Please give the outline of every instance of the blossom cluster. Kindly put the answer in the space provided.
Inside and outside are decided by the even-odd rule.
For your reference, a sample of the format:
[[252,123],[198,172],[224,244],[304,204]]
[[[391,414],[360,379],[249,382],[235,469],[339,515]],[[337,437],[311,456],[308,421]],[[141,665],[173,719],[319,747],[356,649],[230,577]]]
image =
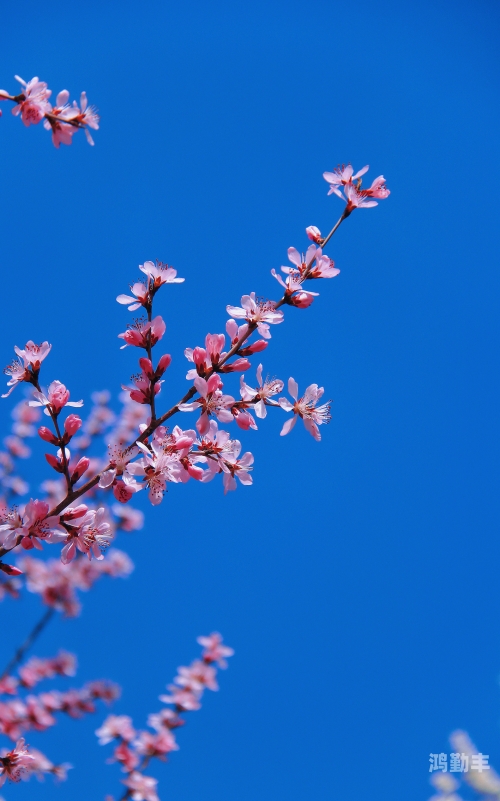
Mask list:
[[89,129],[97,130],[99,126],[99,116],[95,107],[89,106],[85,91],[81,93],[79,106],[76,101],[69,105],[69,91],[63,90],[57,94],[55,106],[51,104],[50,99],[52,93],[47,84],[36,77],[27,82],[18,76],[14,76],[22,88],[19,94],[13,95],[4,90],[0,90],[0,100],[7,100],[15,103],[12,109],[13,115],[19,116],[25,126],[35,125],[43,121],[44,127],[52,133],[52,140],[55,147],[59,148],[60,144],[71,145],[73,136],[79,129],[83,129],[90,145],[94,144]]
[[203,692],[207,689],[217,692],[217,667],[227,668],[226,658],[234,654],[233,649],[225,645],[220,634],[215,632],[207,636],[198,637],[198,643],[203,646],[202,658],[194,661],[188,666],[180,666],[172,684],[168,685],[169,694],[158,697],[166,706],[159,711],[149,715],[147,724],[151,731],[135,729],[131,718],[125,715],[109,715],[96,733],[102,746],[114,742],[113,757],[108,761],[120,764],[123,772],[127,774],[123,782],[127,788],[127,796],[136,801],[159,801],[156,791],[157,779],[142,773],[153,758],[165,761],[169,753],[179,749],[174,731],[185,724],[182,714],[200,709]]
[[27,748],[22,734],[28,731],[44,731],[56,724],[56,714],[61,713],[73,718],[79,718],[86,714],[95,712],[98,699],[110,703],[120,696],[118,685],[105,681],[92,681],[80,688],[63,691],[55,690],[34,694],[22,695],[23,690],[32,690],[39,682],[58,676],[74,676],[76,671],[76,657],[63,651],[54,657],[46,659],[33,657],[20,668],[17,676],[4,673],[0,681],[0,733],[17,743],[12,750],[3,749],[0,758],[0,787],[8,777],[11,781],[26,780],[35,775],[39,777],[45,773],[53,774],[56,779],[65,779],[70,764],[53,764],[41,751]]

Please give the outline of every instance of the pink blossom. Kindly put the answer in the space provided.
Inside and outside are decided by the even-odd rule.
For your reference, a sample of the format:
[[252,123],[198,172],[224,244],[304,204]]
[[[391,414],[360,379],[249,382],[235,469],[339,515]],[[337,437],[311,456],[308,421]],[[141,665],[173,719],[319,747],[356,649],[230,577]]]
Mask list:
[[129,788],[131,801],[159,801],[159,798],[156,792],[157,780],[151,777],[146,776],[134,770],[127,779],[123,780],[123,783]]
[[76,657],[72,654],[62,651],[57,656],[49,659],[42,659],[34,657],[29,660],[19,669],[19,673],[23,686],[30,688],[34,687],[41,680],[54,677],[55,675],[70,676],[74,676],[76,672]]
[[386,186],[386,182],[385,177],[381,175],[374,180],[369,188],[361,190],[361,194],[366,196],[373,197],[380,199],[385,199],[389,196],[390,192]]
[[51,382],[45,396],[42,392],[36,391],[33,394],[36,400],[28,402],[30,406],[46,406],[44,413],[50,417],[50,413],[57,414],[66,406],[77,407],[83,406],[83,400],[75,402],[69,401],[70,393],[64,385],[57,380]]
[[48,99],[52,93],[47,87],[46,83],[40,81],[36,76],[27,83],[17,76],[15,77],[23,87],[22,100],[11,110],[14,115],[20,115],[25,126],[39,123],[46,113],[51,112],[51,106]]
[[330,413],[330,402],[317,406],[318,401],[324,393],[324,389],[316,384],[311,384],[306,390],[303,397],[298,400],[298,386],[294,379],[290,378],[288,382],[288,391],[296,403],[293,404],[285,398],[279,398],[279,405],[286,411],[294,411],[294,416],[285,423],[281,432],[281,436],[288,434],[295,424],[298,417],[302,418],[306,429],[318,442],[322,439],[317,425],[328,423],[331,418]]
[[207,662],[215,662],[223,669],[227,668],[227,662],[225,661],[225,657],[229,657],[234,655],[234,650],[231,648],[223,644],[223,637],[217,632],[213,632],[207,636],[201,636],[197,638],[197,642],[203,646],[204,650],[202,655],[204,660]]
[[376,201],[367,200],[368,195],[364,194],[353,185],[348,183],[344,188],[344,192],[347,202],[345,213],[346,216],[352,212],[356,208],[368,208],[378,205]]
[[125,305],[130,304],[127,309],[130,311],[134,311],[142,306],[146,306],[150,301],[149,289],[146,285],[140,282],[138,282],[131,285],[131,290],[134,297],[129,296],[121,293],[116,299],[118,303]]
[[72,141],[72,137],[77,130],[75,126],[64,122],[64,119],[68,119],[68,112],[71,117],[70,107],[67,105],[69,97],[69,91],[63,90],[57,95],[56,104],[50,111],[50,116],[44,120],[44,126],[46,130],[52,130],[52,140],[55,147],[59,148],[60,144],[71,145]]
[[218,460],[214,461],[212,456],[209,461],[210,470],[205,481],[210,480],[218,472],[223,472],[223,479],[224,493],[236,489],[236,485],[235,476],[239,479],[242,484],[249,485],[253,483],[250,473],[254,459],[253,455],[249,452],[246,452],[241,459],[238,459],[241,449],[241,443],[237,440],[231,440],[230,449],[225,451],[223,456],[219,456]]
[[145,731],[141,731],[134,743],[134,745],[138,753],[144,756],[155,757],[164,759],[166,754],[179,749],[174,736],[168,728],[163,728],[153,734]]
[[131,377],[131,381],[133,381],[134,386],[121,385],[123,390],[127,391],[129,393],[131,400],[141,404],[148,405],[151,403],[152,398],[158,394],[161,390],[161,385],[163,381],[157,381],[152,385],[151,379],[150,379],[143,370],[142,372]]
[[368,164],[354,175],[353,174],[353,168],[349,163],[347,166],[343,165],[339,166],[332,172],[327,172],[323,173],[324,179],[330,184],[329,195],[334,193],[341,197],[340,187],[344,187],[349,184],[358,179],[368,171],[369,167]]
[[87,140],[90,145],[95,145],[88,129],[89,128],[96,130],[99,128],[99,116],[95,107],[96,106],[89,106],[86,93],[82,91],[80,99],[80,109],[74,100],[73,103],[72,114],[66,113],[66,118],[70,118],[77,122],[79,126],[84,127]]
[[45,341],[38,346],[31,340],[26,343],[24,350],[15,346],[14,349],[18,356],[25,361],[26,364],[30,364],[34,371],[37,372],[40,368],[42,361],[46,358],[50,351],[52,346],[46,341]]
[[87,555],[89,561],[93,557],[98,560],[103,560],[103,552],[108,548],[113,537],[110,524],[106,519],[106,509],[103,506],[96,511],[90,509],[80,521],[80,525],[75,534],[70,534],[67,539],[67,543],[63,548],[61,554],[61,561],[65,564],[73,560],[76,555],[76,549]]
[[129,507],[124,507],[114,503],[111,508],[114,515],[118,520],[118,526],[124,531],[129,532],[142,529],[144,524],[144,515],[142,511]]
[[20,536],[22,548],[29,549],[35,547],[42,550],[41,540],[54,541],[54,536],[59,529],[59,516],[47,517],[49,507],[46,502],[31,499],[26,506],[22,517],[16,512],[9,514],[5,523],[0,526],[0,532],[4,531],[8,532],[3,542],[3,547],[9,549],[15,546]]
[[139,269],[147,275],[152,280],[154,288],[157,289],[162,285],[168,283],[182,283],[186,279],[177,277],[177,271],[173,268],[157,260],[156,264],[151,261],[146,261],[143,265],[139,265]]
[[109,715],[105,720],[102,725],[95,733],[99,739],[99,744],[104,745],[110,742],[114,739],[121,738],[127,742],[131,742],[135,738],[136,734],[132,724],[132,719],[128,716],[123,715],[119,716],[115,715]]
[[182,689],[174,685],[168,685],[167,689],[170,691],[171,695],[161,695],[159,698],[163,703],[175,705],[179,711],[195,711],[201,708],[201,705],[199,700],[201,694],[188,689]]
[[240,393],[243,400],[247,402],[254,401],[255,414],[261,419],[265,418],[267,414],[266,405],[279,406],[278,402],[271,399],[274,395],[280,393],[283,389],[283,382],[279,379],[270,379],[262,380],[262,373],[263,367],[260,363],[256,372],[258,388],[254,389],[245,383],[244,376],[241,376],[240,383]]
[[8,397],[18,384],[22,382],[31,380],[32,375],[25,360],[14,359],[11,364],[4,368],[4,373],[11,377],[6,384],[12,388],[0,397],[4,398]]
[[269,324],[278,324],[283,322],[283,313],[275,308],[276,304],[272,301],[263,301],[257,300],[253,291],[251,294],[242,296],[241,303],[241,307],[236,307],[228,305],[226,309],[230,316],[237,319],[246,319],[250,324],[255,324],[261,336],[265,339],[270,339],[271,335],[269,329]]
[[231,422],[233,419],[233,415],[230,409],[235,402],[234,396],[224,395],[221,390],[222,382],[218,374],[214,374],[207,380],[198,375],[193,382],[200,395],[200,399],[191,403],[179,404],[178,409],[183,412],[188,412],[199,408],[202,414],[196,424],[198,431],[202,434],[207,433],[209,428],[209,416],[214,415],[222,422]]
[[140,764],[140,759],[136,752],[127,744],[129,743],[121,741],[115,748],[113,754],[113,758],[109,760],[110,762],[115,761],[123,765],[122,771],[129,773],[133,771]]
[[181,718],[178,715],[175,711],[165,708],[159,712],[148,715],[148,726],[149,726],[157,731],[161,731],[165,728],[174,729],[184,725],[185,721]]
[[137,320],[134,324],[130,325],[127,331],[117,336],[125,340],[125,345],[121,346],[122,349],[130,345],[147,349],[148,345],[153,346],[162,338],[166,330],[166,326],[161,316],[157,316],[151,322],[143,320]]
[[175,683],[184,688],[192,690],[194,692],[202,691],[206,688],[215,691],[219,689],[216,679],[216,670],[204,661],[196,660],[188,667],[182,666],[178,668],[178,675],[174,678]]
[[180,470],[178,456],[162,446],[156,439],[151,444],[151,450],[141,443],[136,443],[143,453],[142,458],[127,465],[127,472],[124,476],[125,482],[136,489],[142,489],[142,485],[137,483],[134,478],[136,476],[144,480],[149,489],[149,500],[154,505],[160,504],[163,498],[167,482],[178,482]]
[[19,779],[24,777],[31,768],[34,758],[25,747],[25,741],[21,737],[17,742],[15,747],[10,751],[3,750],[0,759],[0,787],[8,777],[12,781],[19,781]]

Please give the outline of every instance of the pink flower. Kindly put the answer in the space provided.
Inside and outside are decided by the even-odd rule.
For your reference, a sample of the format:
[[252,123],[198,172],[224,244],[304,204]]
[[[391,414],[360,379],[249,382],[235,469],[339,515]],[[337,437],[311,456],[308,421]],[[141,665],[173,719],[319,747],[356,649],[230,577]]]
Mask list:
[[44,126],[46,130],[52,130],[52,140],[55,147],[59,148],[60,144],[71,145],[72,141],[72,137],[77,130],[76,126],[64,122],[64,119],[71,118],[71,107],[67,105],[69,94],[68,90],[63,90],[57,95],[56,104],[50,111],[49,117],[45,119]]
[[14,115],[20,115],[25,126],[39,123],[46,113],[51,112],[51,106],[48,99],[52,93],[47,87],[47,83],[41,82],[36,76],[27,83],[16,75],[15,77],[23,87],[22,100],[11,110]]
[[51,412],[57,415],[65,406],[78,407],[83,407],[83,400],[76,402],[69,401],[70,393],[64,385],[57,380],[53,380],[49,386],[46,395],[36,390],[32,395],[37,399],[33,401],[29,401],[29,405],[34,407],[39,406],[46,406],[44,413],[49,416]]
[[130,746],[125,742],[120,742],[115,748],[113,754],[113,758],[107,761],[111,762],[115,761],[123,765],[122,771],[129,773],[133,771],[140,764],[140,759],[136,752],[130,748]]
[[131,378],[135,386],[133,387],[121,385],[122,389],[129,392],[131,400],[141,404],[147,405],[151,403],[152,397],[157,395],[161,390],[161,385],[164,381],[158,381],[153,384],[154,390],[154,396],[153,394],[151,381],[143,370],[141,373],[133,376]]
[[64,428],[67,435],[71,437],[81,428],[82,424],[82,419],[78,415],[74,414],[70,414],[66,419],[64,423]]
[[288,249],[288,258],[295,267],[281,266],[282,271],[287,274],[298,274],[303,278],[311,279],[320,278],[332,278],[339,274],[340,271],[334,267],[334,263],[328,256],[324,255],[320,247],[310,246],[305,255],[301,255],[296,249],[292,247]]
[[283,381],[276,379],[267,379],[263,383],[262,376],[263,365],[259,364],[256,372],[258,388],[254,389],[244,382],[244,376],[241,376],[240,383],[240,393],[243,400],[247,402],[254,401],[255,405],[255,414],[261,419],[265,418],[267,413],[266,405],[279,406],[278,402],[270,399],[275,395],[279,393],[283,390]]
[[18,384],[25,381],[29,382],[31,380],[32,374],[27,366],[27,362],[19,359],[14,359],[11,364],[4,368],[4,373],[11,377],[6,384],[12,388],[0,397],[4,398],[8,397]]
[[99,739],[98,741],[100,745],[104,745],[110,742],[114,739],[120,738],[130,743],[135,737],[136,733],[133,727],[131,718],[123,715],[119,716],[115,715],[109,715],[105,720],[102,725],[95,733]]
[[385,185],[386,183],[384,176],[378,176],[372,183],[371,187],[367,189],[361,190],[361,194],[364,195],[381,199],[385,199],[389,196],[390,192]]
[[164,759],[166,754],[179,749],[174,736],[168,728],[163,728],[154,734],[145,731],[141,731],[137,739],[135,740],[134,745],[138,753],[144,756],[155,757]]
[[10,380],[6,384],[12,388],[8,392],[2,395],[2,397],[8,397],[18,383],[25,381],[33,383],[33,380],[37,377],[42,361],[48,354],[52,346],[47,342],[37,346],[31,340],[26,344],[25,349],[21,349],[15,346],[14,349],[19,359],[14,359],[13,362],[4,369],[5,373],[10,376]]
[[250,324],[255,324],[261,336],[265,339],[270,339],[271,335],[269,329],[269,324],[278,324],[283,322],[283,313],[275,308],[276,304],[272,301],[257,301],[253,291],[251,294],[242,296],[241,303],[241,307],[236,307],[228,305],[226,309],[230,316],[237,319],[246,319]]
[[149,714],[147,722],[149,726],[157,731],[161,731],[165,728],[174,729],[184,725],[185,721],[177,715],[177,713],[172,710],[166,708],[157,713]]
[[12,781],[17,781],[25,776],[32,766],[34,758],[25,747],[25,741],[21,737],[17,742],[15,747],[10,751],[3,750],[0,759],[0,787],[8,777]]
[[175,683],[184,688],[189,689],[195,692],[202,691],[207,688],[216,692],[219,688],[216,679],[216,670],[204,661],[196,660],[188,667],[182,666],[178,668],[178,675],[174,678]]
[[133,801],[159,801],[159,798],[156,792],[157,780],[151,777],[146,776],[134,770],[127,779],[123,780],[123,783],[131,790],[130,797]]
[[67,118],[71,118],[77,122],[79,126],[84,127],[87,140],[90,145],[94,145],[94,142],[89,132],[88,127],[98,131],[99,125],[99,116],[95,107],[96,106],[89,106],[86,93],[82,91],[80,99],[80,107],[79,109],[75,101],[73,101],[73,107],[71,110],[71,114],[67,112]]
[[142,443],[136,443],[143,453],[142,458],[127,465],[127,472],[124,476],[124,481],[137,490],[143,486],[135,481],[134,476],[138,476],[145,482],[149,489],[149,500],[154,505],[160,504],[163,498],[167,482],[178,482],[180,469],[178,456],[162,446],[157,440],[153,439],[150,450]]
[[353,168],[349,163],[347,166],[343,165],[339,166],[332,172],[327,172],[323,173],[324,179],[330,184],[329,195],[334,193],[341,197],[340,187],[344,187],[349,184],[358,179],[368,171],[369,167],[368,164],[354,175],[353,174]]
[[40,369],[41,363],[47,356],[51,349],[51,345],[46,341],[37,346],[32,340],[28,341],[23,350],[19,349],[16,345],[14,349],[18,356],[30,364],[34,371],[38,371]]
[[222,636],[217,632],[214,632],[207,636],[201,636],[197,638],[197,642],[203,646],[204,650],[202,655],[204,660],[209,663],[211,662],[215,662],[223,669],[227,668],[227,663],[224,658],[234,655],[234,649],[222,644],[223,640]]
[[244,453],[241,459],[237,458],[241,449],[239,441],[235,453],[227,457],[221,464],[222,469],[224,473],[223,477],[224,495],[229,491],[236,490],[237,487],[236,476],[243,485],[250,485],[254,482],[250,473],[254,459],[252,453],[248,452]]
[[168,685],[167,689],[172,693],[169,695],[161,695],[159,698],[163,703],[175,705],[179,711],[195,711],[201,708],[201,705],[199,701],[201,694],[190,689],[182,689],[174,685]]
[[347,202],[345,213],[346,216],[352,212],[356,208],[368,208],[378,205],[376,201],[367,200],[368,196],[351,184],[349,184],[344,187],[344,192]]
[[134,311],[142,306],[146,306],[150,301],[149,289],[146,285],[140,282],[138,282],[131,285],[131,290],[134,296],[132,297],[121,293],[116,299],[118,303],[125,305],[130,304],[127,309],[130,311]]
[[154,288],[157,289],[162,285],[168,283],[182,283],[186,279],[177,277],[177,271],[173,268],[157,260],[156,264],[151,261],[146,261],[143,265],[139,265],[139,269],[147,275],[152,280]]
[[106,519],[106,508],[102,507],[96,511],[92,510],[88,511],[82,519],[76,533],[68,536],[67,543],[63,548],[61,554],[61,561],[66,564],[72,561],[76,555],[76,549],[87,555],[89,561],[93,557],[98,560],[104,559],[103,553],[109,546],[113,536],[109,522]]
[[224,395],[221,390],[222,382],[218,374],[214,374],[207,380],[198,375],[193,382],[200,395],[200,399],[191,403],[185,403],[178,406],[179,410],[185,412],[192,411],[199,408],[201,409],[201,415],[196,424],[197,429],[202,435],[208,432],[209,428],[209,416],[214,415],[222,422],[231,422],[233,419],[233,415],[230,409],[235,402],[234,396]]
[[330,401],[320,406],[316,406],[318,401],[324,393],[324,389],[316,384],[309,385],[306,390],[303,397],[298,400],[298,386],[294,379],[290,378],[288,382],[288,391],[296,403],[292,404],[285,398],[279,398],[279,405],[286,411],[294,411],[294,416],[285,423],[281,432],[281,436],[288,434],[294,426],[299,416],[303,419],[304,425],[307,431],[318,441],[322,438],[317,425],[328,423],[331,418],[329,410],[330,408]]
[[152,347],[162,338],[166,330],[166,326],[161,316],[157,316],[151,322],[143,320],[138,320],[129,327],[127,331],[117,336],[125,340],[125,345],[121,346],[121,349],[131,345],[147,349],[148,344]]

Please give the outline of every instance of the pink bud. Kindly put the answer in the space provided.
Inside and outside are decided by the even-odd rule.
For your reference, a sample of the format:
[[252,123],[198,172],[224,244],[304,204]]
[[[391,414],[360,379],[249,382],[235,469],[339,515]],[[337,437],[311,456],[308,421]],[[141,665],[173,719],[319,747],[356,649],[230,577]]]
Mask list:
[[315,226],[308,226],[306,229],[306,233],[309,239],[318,244],[322,241],[321,231]]
[[82,420],[78,415],[74,414],[70,414],[66,419],[64,423],[64,428],[67,434],[71,437],[81,428],[82,424]]
[[250,428],[256,428],[255,422],[252,416],[247,412],[243,411],[235,415],[234,419],[238,426],[243,430],[247,430]]
[[63,473],[63,466],[61,461],[52,454],[45,454],[45,458],[51,467],[58,472]]
[[169,366],[171,362],[172,358],[170,354],[164,354],[160,359],[158,365],[156,369],[156,377],[159,378],[161,377]]
[[8,575],[15,576],[22,575],[22,572],[19,568],[0,562],[0,570],[7,574]]
[[261,339],[256,341],[248,346],[239,350],[239,354],[243,356],[248,356],[253,354],[259,352],[263,351],[268,345],[268,341]]
[[90,464],[90,460],[86,457],[82,457],[78,462],[72,474],[71,479],[71,483],[74,484],[81,478],[88,468]]
[[220,368],[220,372],[225,373],[233,372],[238,371],[244,371],[248,369],[251,365],[250,361],[245,358],[238,358],[234,362],[225,364]]
[[314,297],[310,294],[306,292],[299,292],[292,296],[289,301],[290,305],[292,305],[298,308],[304,309],[308,307],[313,303]]
[[139,364],[141,368],[149,379],[151,380],[154,374],[153,367],[152,363],[149,358],[144,357],[139,359]]
[[43,426],[38,429],[39,436],[45,441],[53,445],[58,445],[59,443],[57,438],[47,427]]
[[131,498],[134,493],[133,489],[122,481],[119,481],[114,484],[113,489],[113,493],[115,497],[119,502],[123,503],[127,503]]
[[193,361],[197,366],[205,364],[207,354],[205,349],[198,346],[193,349]]

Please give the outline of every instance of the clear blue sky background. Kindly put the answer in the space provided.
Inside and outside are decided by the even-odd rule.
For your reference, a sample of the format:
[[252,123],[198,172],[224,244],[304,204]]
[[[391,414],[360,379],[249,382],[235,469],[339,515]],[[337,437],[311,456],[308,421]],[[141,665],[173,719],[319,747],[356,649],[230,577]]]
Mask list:
[[[134,369],[133,352],[120,350],[117,338],[129,316],[114,300],[137,275],[137,264],[157,257],[174,265],[187,281],[158,297],[167,325],[166,345],[174,359],[161,402],[175,402],[185,386],[184,346],[200,344],[206,332],[224,330],[226,303],[237,303],[245,291],[273,297],[278,289],[268,271],[285,263],[288,246],[305,247],[305,225],[328,229],[343,208],[340,199],[328,196],[321,174],[341,161],[371,165],[370,177],[385,173],[392,195],[377,208],[352,215],[327,250],[342,271],[307,312],[288,311],[262,361],[271,374],[324,385],[333,403],[333,419],[319,445],[299,426],[286,439],[278,436],[283,417],[273,415],[243,441],[256,454],[255,483],[224,498],[220,484],[175,486],[159,509],[148,509],[146,529],[119,542],[137,564],[130,581],[104,582],[85,598],[82,618],[55,622],[35,650],[45,656],[62,646],[79,653],[79,680],[108,676],[125,687],[115,709],[142,724],[178,665],[197,655],[196,635],[219,629],[237,652],[220,686],[179,735],[181,750],[159,771],[161,797],[181,801],[316,801],[373,799],[419,801],[428,797],[428,753],[448,750],[448,732],[462,726],[500,766],[500,687],[498,489],[498,173],[498,7],[492,2],[253,2],[44,3],[21,2],[3,8],[0,86],[14,88],[13,74],[42,77],[55,90],[86,91],[103,116],[94,149],[78,134],[72,147],[56,151],[42,128],[26,129],[5,110],[0,125],[2,148],[2,229],[0,262],[3,278],[1,364],[10,362],[13,344],[48,339],[53,345],[45,376],[67,382],[76,398],[106,386],[116,390]],[[117,793],[119,770],[103,763],[109,751],[96,745],[93,732],[104,713],[82,723],[67,721],[48,734],[28,737],[54,757],[76,764],[69,783],[6,787],[6,800],[86,801]],[[2,639],[3,659],[25,635],[39,607],[37,598],[3,606],[10,634]],[[14,399],[2,405],[5,424]]]

